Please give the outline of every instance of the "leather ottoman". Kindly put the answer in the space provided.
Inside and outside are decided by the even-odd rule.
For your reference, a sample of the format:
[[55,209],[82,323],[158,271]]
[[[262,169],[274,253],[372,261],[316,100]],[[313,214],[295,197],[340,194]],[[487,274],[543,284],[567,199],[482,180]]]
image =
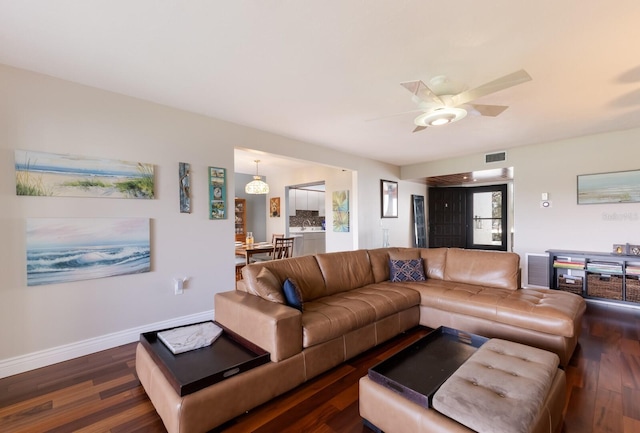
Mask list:
[[414,432],[495,432],[526,433],[559,432],[562,427],[566,385],[564,372],[558,368],[558,358],[556,354],[505,340],[491,339],[474,354],[447,380],[433,397],[433,407],[427,408],[412,402],[390,389],[376,383],[367,377],[361,378],[359,403],[361,416],[375,429],[389,433]]

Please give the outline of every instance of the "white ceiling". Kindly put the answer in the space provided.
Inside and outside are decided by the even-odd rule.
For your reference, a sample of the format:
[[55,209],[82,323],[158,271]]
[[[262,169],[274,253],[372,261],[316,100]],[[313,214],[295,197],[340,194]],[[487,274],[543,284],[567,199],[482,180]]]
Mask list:
[[[294,170],[309,168],[310,161],[304,161],[249,149],[240,149],[236,148],[234,152],[234,172],[252,175],[256,175],[256,167],[259,175],[264,176],[276,176],[280,173],[287,172]],[[260,161],[256,166],[256,160]]]
[[[0,0],[0,63],[10,65],[280,134],[285,136],[400,165],[640,126],[640,0],[562,0],[460,0],[451,2],[419,0],[266,0],[172,1],[142,0]],[[455,82],[471,88],[523,68],[534,80],[484,97],[474,102],[511,106],[497,118],[470,116],[454,124],[412,133],[414,113],[368,120],[415,109],[410,93],[398,83],[445,75]]]

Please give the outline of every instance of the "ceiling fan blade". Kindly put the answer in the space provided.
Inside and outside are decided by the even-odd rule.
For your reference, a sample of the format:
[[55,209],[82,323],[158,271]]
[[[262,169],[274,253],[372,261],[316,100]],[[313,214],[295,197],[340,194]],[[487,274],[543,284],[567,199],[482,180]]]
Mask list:
[[508,108],[508,106],[494,105],[470,104],[469,105],[476,111],[483,116],[496,117]]
[[483,96],[520,84],[532,80],[531,76],[524,70],[520,70],[502,77],[470,90],[461,93],[452,97],[455,107],[477,99]]
[[427,129],[427,127],[426,126],[422,126],[418,125],[420,126],[416,126],[416,128],[412,131],[413,133],[421,131],[425,129]]
[[424,101],[428,101],[430,100],[440,105],[444,105],[443,101],[422,81],[418,80],[419,81],[414,81],[399,83],[408,90],[415,96]]

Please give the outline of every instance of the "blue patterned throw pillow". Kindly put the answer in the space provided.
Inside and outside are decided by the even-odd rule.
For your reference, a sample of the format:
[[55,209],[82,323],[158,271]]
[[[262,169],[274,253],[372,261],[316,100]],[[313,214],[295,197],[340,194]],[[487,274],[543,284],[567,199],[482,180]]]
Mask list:
[[423,263],[423,258],[418,259],[404,260],[390,260],[390,279],[392,282],[411,281],[424,281],[426,280]]

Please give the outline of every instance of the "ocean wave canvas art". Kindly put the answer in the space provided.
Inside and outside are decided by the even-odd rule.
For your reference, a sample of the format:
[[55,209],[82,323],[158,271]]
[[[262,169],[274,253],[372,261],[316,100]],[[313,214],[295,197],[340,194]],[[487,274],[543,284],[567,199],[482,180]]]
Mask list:
[[27,220],[27,286],[61,283],[82,280],[93,279],[146,272],[150,272],[150,226],[149,219],[141,218],[38,218]]
[[41,152],[15,150],[16,195],[41,196],[119,198],[154,199],[154,166],[150,164],[117,160],[89,158],[72,155],[65,155]]

